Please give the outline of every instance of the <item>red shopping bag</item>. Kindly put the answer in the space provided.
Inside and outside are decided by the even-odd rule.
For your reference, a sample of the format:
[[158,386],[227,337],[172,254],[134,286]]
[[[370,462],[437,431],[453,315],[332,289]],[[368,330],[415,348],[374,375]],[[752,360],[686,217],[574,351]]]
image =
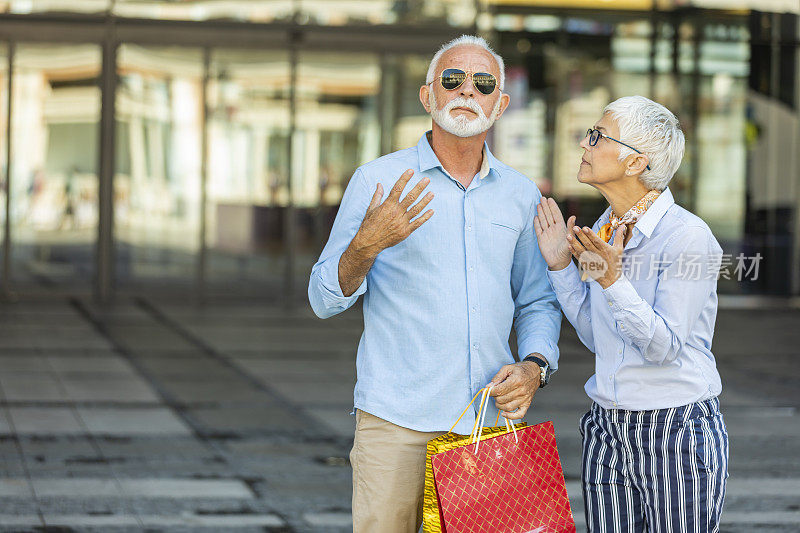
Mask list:
[[443,521],[442,529],[449,533],[559,533],[576,531],[557,450],[552,421],[480,440],[480,432],[476,442],[433,455],[431,459],[436,489]]

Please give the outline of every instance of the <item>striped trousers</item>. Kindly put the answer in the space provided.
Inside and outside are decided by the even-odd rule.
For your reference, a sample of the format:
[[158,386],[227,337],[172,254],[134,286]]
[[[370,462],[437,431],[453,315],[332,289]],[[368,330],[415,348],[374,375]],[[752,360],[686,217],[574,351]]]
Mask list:
[[587,526],[590,533],[701,533],[718,531],[728,474],[728,437],[717,397],[708,400],[674,408],[644,411],[608,410],[594,404],[581,420],[580,427],[583,440],[582,481]]

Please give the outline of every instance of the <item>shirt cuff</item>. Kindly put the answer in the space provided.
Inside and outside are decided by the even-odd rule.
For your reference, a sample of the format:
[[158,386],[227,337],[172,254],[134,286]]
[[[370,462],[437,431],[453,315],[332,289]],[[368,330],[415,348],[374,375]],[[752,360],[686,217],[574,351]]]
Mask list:
[[580,288],[582,283],[578,269],[574,262],[571,259],[569,265],[563,269],[554,271],[546,269],[547,276],[554,291],[561,294],[571,292]]
[[340,286],[338,274],[341,253],[337,256],[331,258],[323,264],[319,273],[321,282],[322,296],[325,305],[331,307],[335,307],[345,305],[357,298],[362,294],[366,292],[367,284],[367,276],[365,276],[363,281],[354,293],[349,296],[344,296]]
[[641,298],[638,294],[630,281],[623,273],[611,286],[601,290],[613,312],[616,313],[632,309],[641,302]]
[[548,339],[540,338],[532,338],[519,341],[518,351],[521,362],[526,357],[534,353],[538,353],[544,356],[554,372],[558,367],[559,351],[556,345]]

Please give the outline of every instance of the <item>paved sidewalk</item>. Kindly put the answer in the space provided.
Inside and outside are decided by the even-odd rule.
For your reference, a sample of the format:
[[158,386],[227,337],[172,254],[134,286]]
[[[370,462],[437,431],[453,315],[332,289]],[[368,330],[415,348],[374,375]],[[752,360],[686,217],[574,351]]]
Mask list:
[[[355,350],[362,325],[358,309],[322,322],[306,308],[289,314],[279,308],[223,304],[203,308],[130,299],[104,309],[84,300],[55,300],[0,305],[0,455],[0,531],[350,531],[350,470],[346,459],[352,442],[353,420],[351,416]],[[714,345],[725,386],[722,402],[731,437],[731,472],[723,531],[797,531],[800,527],[800,387],[800,311],[721,311]],[[579,524],[583,524],[579,479],[579,437],[576,422],[589,403],[581,387],[593,368],[591,358],[566,322],[562,338],[562,367],[550,387],[538,394],[528,422],[554,420],[571,501]]]

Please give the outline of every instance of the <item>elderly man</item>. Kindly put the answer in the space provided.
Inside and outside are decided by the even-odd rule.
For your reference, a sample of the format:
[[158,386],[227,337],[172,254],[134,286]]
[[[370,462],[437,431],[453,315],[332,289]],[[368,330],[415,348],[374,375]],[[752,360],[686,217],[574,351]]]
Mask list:
[[[381,157],[357,169],[345,192],[327,244],[311,273],[308,296],[315,313],[322,318],[341,313],[364,294],[364,331],[358,347],[355,394],[356,432],[350,457],[353,468],[353,519],[356,532],[416,532],[420,524],[427,441],[448,430],[474,394],[492,379],[495,404],[509,420],[523,418],[537,390],[557,367],[560,309],[545,274],[546,268],[531,224],[541,195],[532,181],[494,158],[484,141],[488,130],[508,106],[509,96],[503,93],[504,63],[482,38],[463,36],[443,46],[432,59],[426,81],[419,94],[422,105],[433,118],[432,130],[423,135],[416,146]],[[508,342],[512,322],[516,331],[521,362],[515,363]],[[454,430],[469,435],[474,418],[461,420]]]
[[[583,443],[583,482],[587,524],[590,532],[718,532],[727,479],[728,437],[717,397],[722,388],[711,347],[717,308],[716,286],[722,251],[705,221],[676,204],[667,185],[679,166],[684,152],[684,137],[676,117],[665,107],[639,95],[612,101],[581,142],[584,152],[577,179],[598,189],[610,205],[592,227],[577,227],[573,215],[566,224],[555,201],[546,199],[538,206],[535,225],[539,246],[549,266],[548,274],[565,314],[588,349],[595,353],[596,371],[584,387],[594,404],[581,420]],[[584,280],[571,259],[577,257],[585,273]]]

